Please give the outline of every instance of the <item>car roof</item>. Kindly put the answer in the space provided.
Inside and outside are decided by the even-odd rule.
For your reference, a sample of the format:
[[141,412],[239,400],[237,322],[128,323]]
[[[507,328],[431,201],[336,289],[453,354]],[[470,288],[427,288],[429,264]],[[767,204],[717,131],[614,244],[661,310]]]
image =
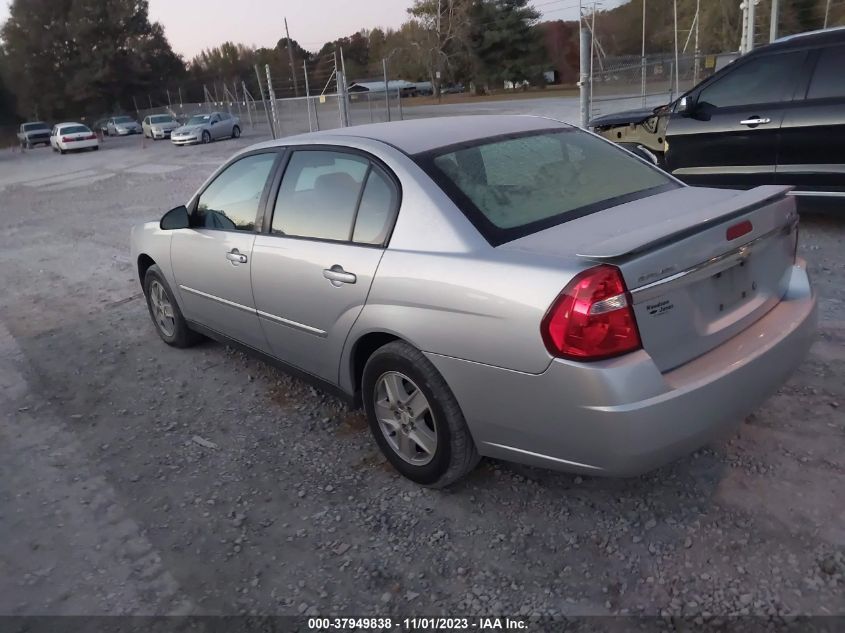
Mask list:
[[801,33],[782,37],[776,40],[771,44],[754,49],[749,55],[753,55],[757,53],[770,52],[777,50],[789,50],[815,47],[845,43],[845,27],[835,27],[826,29]]
[[527,115],[473,115],[440,117],[361,125],[298,135],[278,140],[274,145],[284,145],[288,139],[295,139],[299,142],[311,140],[318,142],[336,141],[338,137],[363,138],[382,142],[392,146],[407,154],[412,155],[448,146],[476,141],[491,137],[528,132],[552,128],[571,128],[568,124],[550,118]]

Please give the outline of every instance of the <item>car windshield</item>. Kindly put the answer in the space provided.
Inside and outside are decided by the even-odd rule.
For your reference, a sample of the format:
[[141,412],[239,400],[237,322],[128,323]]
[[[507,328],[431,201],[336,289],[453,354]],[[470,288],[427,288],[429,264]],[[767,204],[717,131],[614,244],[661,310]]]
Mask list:
[[26,131],[45,130],[49,130],[50,128],[46,123],[42,123],[28,123],[23,125],[23,130]]
[[132,123],[133,119],[132,118],[127,116],[122,116],[124,117],[115,117],[114,122],[118,124],[123,123]]
[[210,115],[197,115],[192,117],[188,120],[187,125],[201,125],[208,122],[210,119]]
[[61,128],[60,133],[64,134],[87,133],[91,131],[84,125],[75,125],[73,126],[68,126]]
[[173,117],[166,115],[157,115],[150,118],[150,123],[169,123],[174,121]]
[[515,136],[499,137],[428,152],[415,158],[461,209],[489,242],[499,244],[616,205],[680,185],[658,170],[637,159],[610,143],[580,130],[558,128]]

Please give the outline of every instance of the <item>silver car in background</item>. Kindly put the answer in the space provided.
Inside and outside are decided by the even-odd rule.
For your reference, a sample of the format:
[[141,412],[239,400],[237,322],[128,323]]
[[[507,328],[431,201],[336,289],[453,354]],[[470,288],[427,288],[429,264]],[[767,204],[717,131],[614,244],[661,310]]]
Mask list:
[[123,136],[133,134],[140,134],[142,129],[138,122],[131,117],[127,116],[118,116],[107,119],[106,128],[106,134],[110,136]]
[[200,143],[206,144],[222,138],[238,138],[241,133],[240,122],[238,118],[226,112],[213,112],[211,113],[192,116],[184,125],[173,130],[171,134],[171,141],[177,145]]
[[149,115],[142,120],[142,128],[144,136],[156,140],[169,138],[173,130],[178,128],[182,125],[171,114],[161,114],[157,115]]
[[134,227],[131,238],[132,256],[159,336],[171,346],[189,346],[202,334],[245,348],[364,407],[374,439],[397,471],[422,485],[445,486],[472,470],[481,455],[596,475],[636,475],[689,452],[734,428],[787,379],[806,353],[815,333],[816,301],[804,262],[796,257],[798,216],[785,187],[767,186],[743,192],[688,187],[626,151],[588,132],[543,117],[477,116],[405,121],[313,133],[256,145],[236,155],[209,178],[188,203],[165,214],[160,222]]

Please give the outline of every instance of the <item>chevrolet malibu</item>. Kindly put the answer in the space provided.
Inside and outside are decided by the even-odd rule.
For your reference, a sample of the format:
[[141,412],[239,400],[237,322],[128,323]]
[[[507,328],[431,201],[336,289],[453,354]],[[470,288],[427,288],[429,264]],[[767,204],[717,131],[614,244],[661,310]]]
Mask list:
[[132,254],[158,336],[171,346],[188,347],[205,335],[249,350],[364,407],[374,439],[397,471],[423,486],[444,486],[467,474],[483,456],[596,475],[635,475],[683,455],[728,432],[782,384],[805,355],[815,333],[816,303],[804,262],[796,257],[798,215],[787,187],[766,186],[743,192],[690,187],[597,136],[550,119],[513,116],[476,116],[407,121],[312,133],[252,146],[220,167],[187,203],[132,231]]

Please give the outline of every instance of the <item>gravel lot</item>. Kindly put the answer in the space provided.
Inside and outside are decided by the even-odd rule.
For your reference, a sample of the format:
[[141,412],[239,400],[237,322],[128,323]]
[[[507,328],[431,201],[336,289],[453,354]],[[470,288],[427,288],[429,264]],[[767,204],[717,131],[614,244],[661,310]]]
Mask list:
[[467,480],[446,491],[423,490],[397,476],[379,455],[360,413],[260,362],[211,341],[184,352],[161,344],[150,323],[128,252],[128,228],[180,203],[234,150],[259,139],[247,132],[242,139],[187,149],[130,138],[107,139],[100,152],[59,157],[46,149],[0,153],[0,507],[0,613],[5,614],[469,614],[845,614],[845,362],[845,217],[804,217],[800,250],[809,263],[821,302],[819,339],[793,379],[743,424],[737,435],[640,479],[590,479],[485,460]]

